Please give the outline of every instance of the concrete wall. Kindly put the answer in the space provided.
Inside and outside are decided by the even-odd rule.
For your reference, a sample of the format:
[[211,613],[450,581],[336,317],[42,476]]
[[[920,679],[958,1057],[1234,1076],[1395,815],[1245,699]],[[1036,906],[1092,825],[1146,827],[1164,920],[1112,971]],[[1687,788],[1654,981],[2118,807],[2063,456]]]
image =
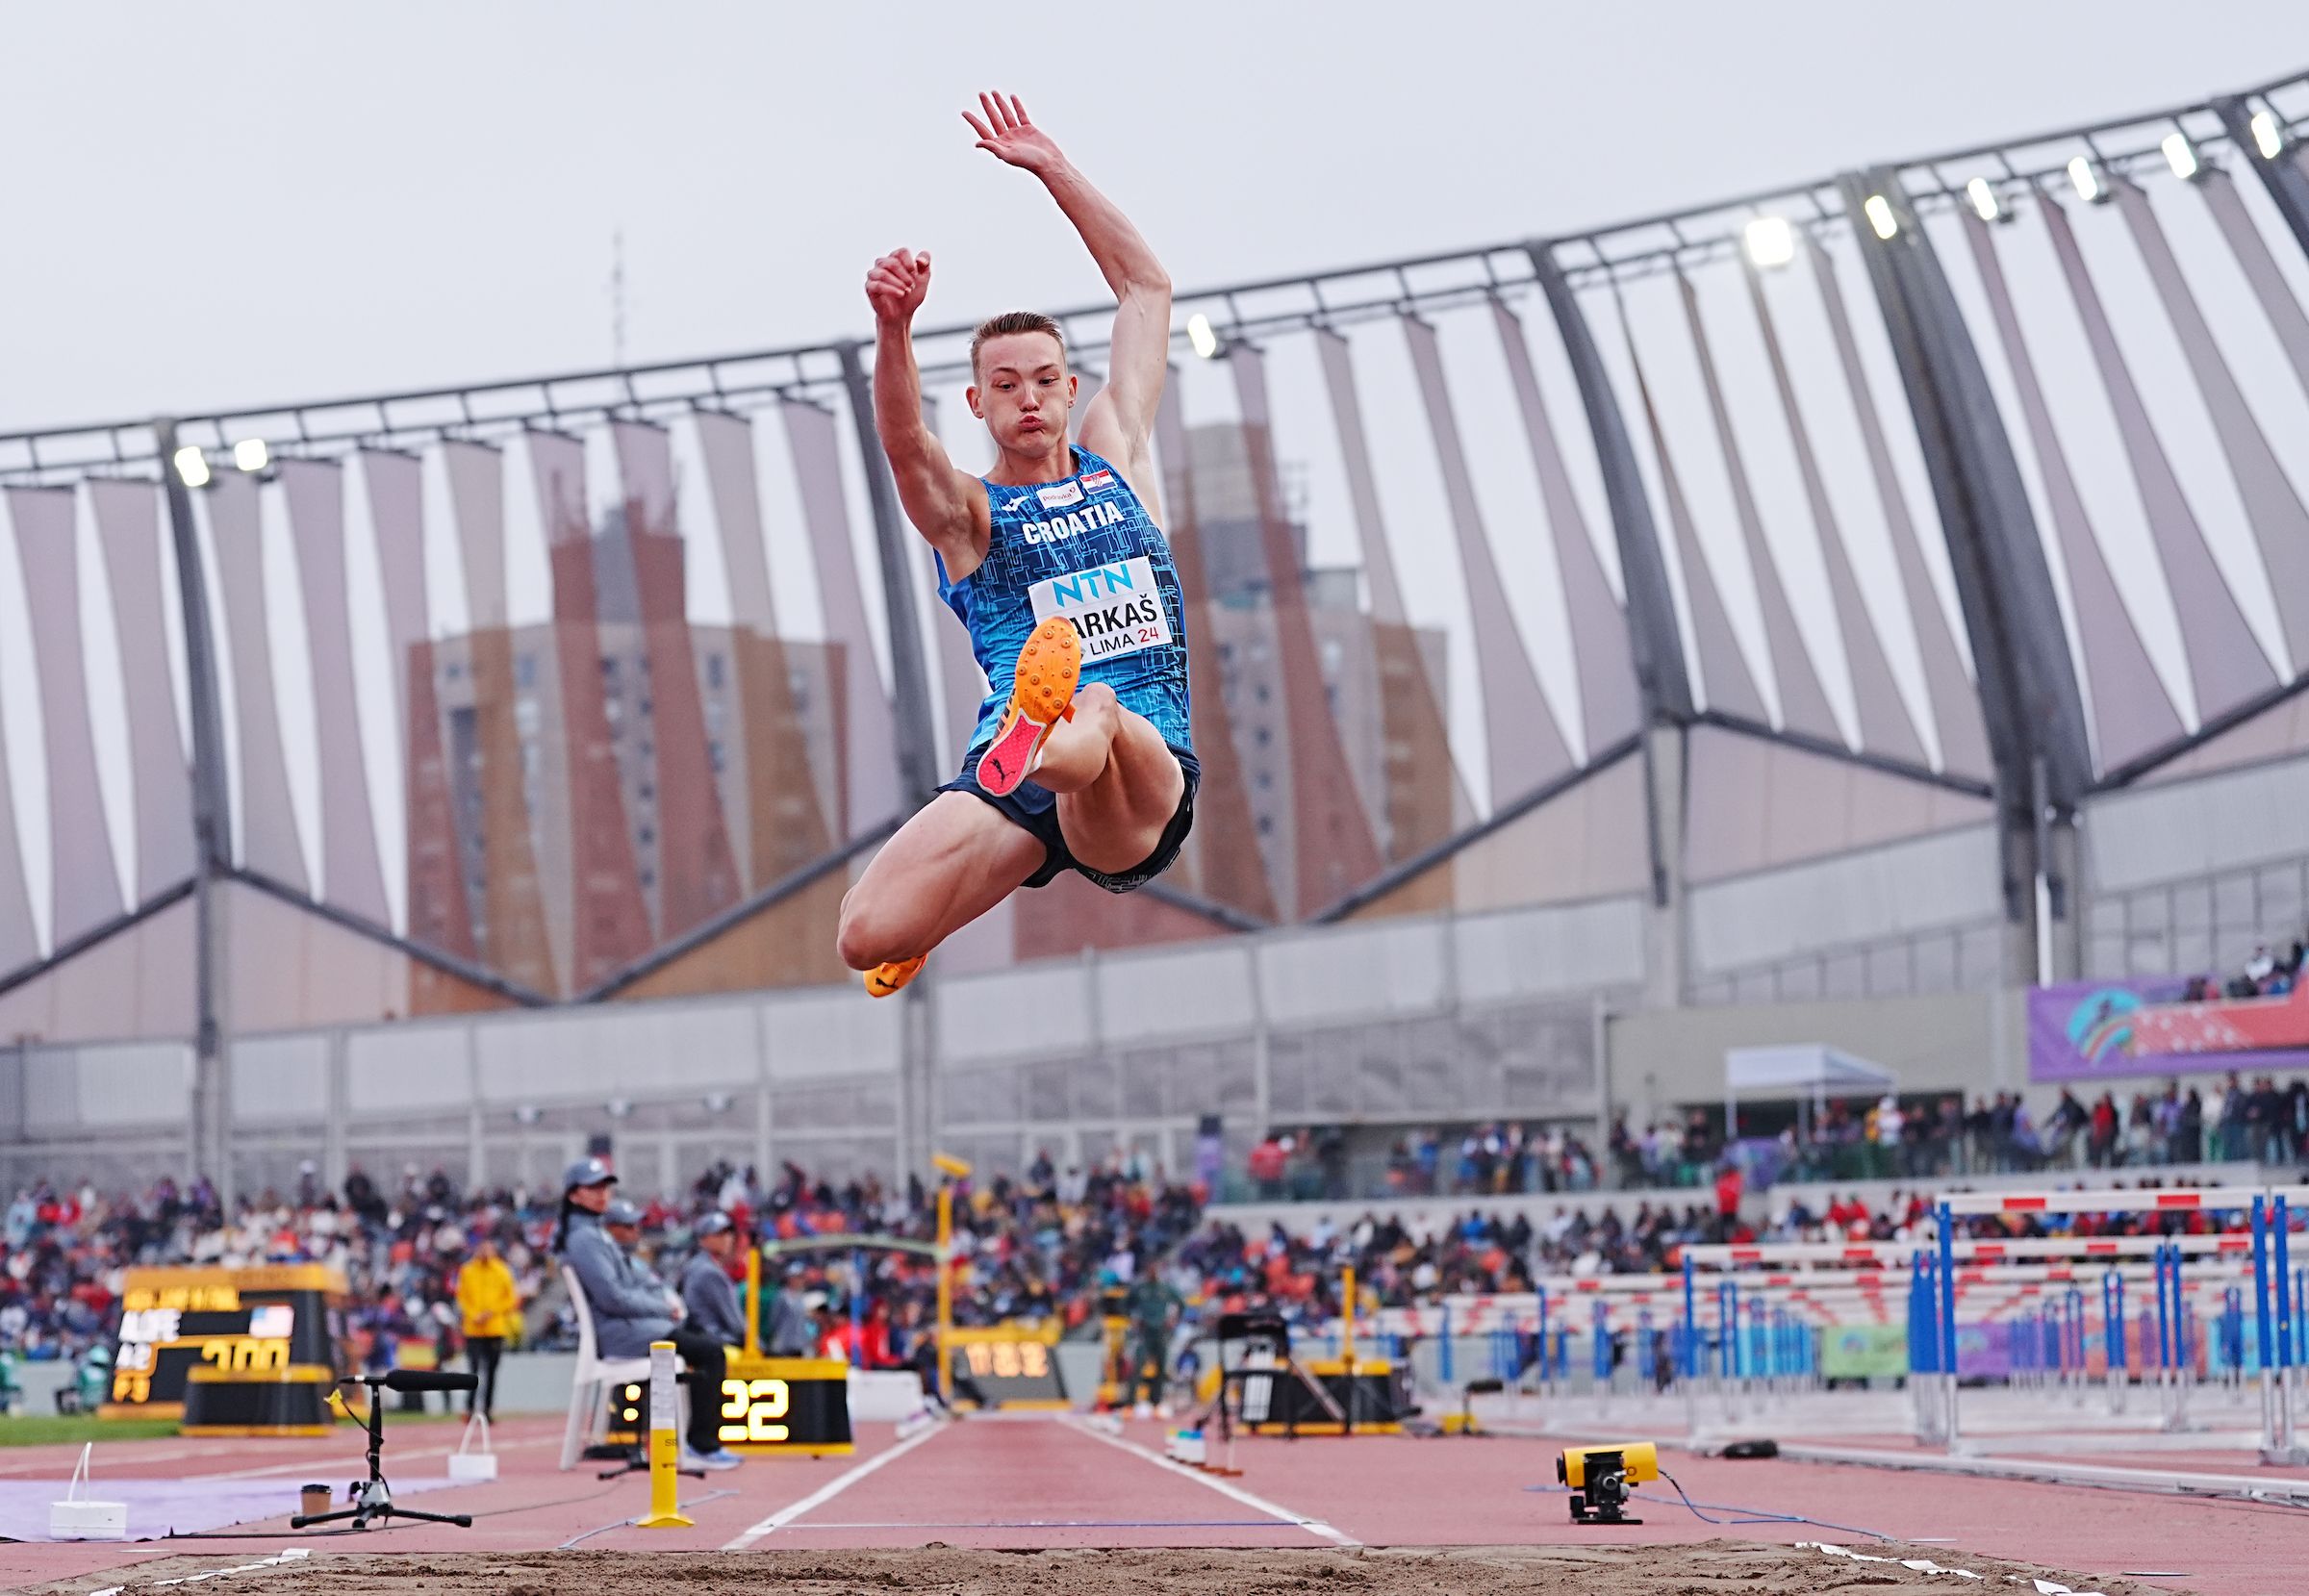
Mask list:
[[[1891,1067],[1908,1090],[1979,1092],[2026,1085],[2022,995],[2003,981],[2005,944],[1992,832],[1968,824],[1719,876],[1690,888],[1682,921],[1630,895],[1475,914],[1397,916],[940,977],[929,992],[937,1135],[955,1153],[1012,1170],[1045,1147],[1062,1160],[1127,1147],[1183,1169],[1200,1117],[1220,1114],[1234,1156],[1262,1127],[1335,1122],[1409,1126],[1489,1116],[1582,1122],[1596,1114],[1595,1007],[1608,1006],[1608,1096],[1639,1119],[1658,1104],[1717,1102],[1727,1047],[1821,1041]],[[787,1156],[833,1177],[896,1167],[902,1005],[868,1002],[848,983],[590,1008],[451,1015],[332,1028],[264,1030],[284,1011],[260,1005],[231,1051],[237,1173],[243,1185],[287,1184],[307,1158],[330,1175],[440,1165],[469,1180],[545,1182],[596,1132],[613,1133],[629,1180],[675,1188],[712,1158],[773,1163]],[[2298,935],[2309,908],[2309,759],[2291,757],[2102,797],[2085,813],[2079,899],[2089,974],[2227,969],[2256,942]],[[51,1174],[126,1183],[185,1167],[191,1058],[182,1041],[0,1044],[0,1182]],[[1687,1006],[1639,1010],[1640,996],[1671,955],[1684,958]],[[133,982],[113,1008],[123,1030],[145,1024]],[[284,955],[295,985],[316,971]]]
[[2296,758],[2246,767],[2104,797],[2088,806],[2080,825],[2089,899],[2082,960],[2088,976],[2233,972],[2244,964],[2258,942],[2275,945],[2302,935],[2309,923],[2309,759]]
[[1968,825],[1695,885],[1688,890],[1688,1000],[1700,1003],[1765,1002],[1818,998],[1890,997],[1984,990],[2008,978],[1995,828]]
[[[1594,1008],[1599,993],[1624,1001],[1643,984],[1643,910],[1627,898],[1466,916],[1408,918],[1040,964],[935,981],[929,1024],[941,1145],[994,1170],[1019,1169],[1042,1147],[1057,1157],[1094,1159],[1118,1146],[1185,1168],[1198,1120],[1218,1113],[1238,1154],[1267,1123],[1433,1122],[1438,1114],[1587,1119],[1597,1113]],[[229,1051],[236,1171],[243,1189],[290,1185],[307,1159],[334,1183],[354,1165],[377,1174],[443,1166],[464,1181],[549,1182],[594,1133],[613,1134],[625,1178],[640,1189],[678,1189],[716,1157],[771,1167],[785,1157],[834,1179],[898,1166],[898,1079],[906,1004],[875,1002],[845,985],[581,1009],[520,1011],[240,1037]],[[185,1165],[191,1051],[180,1042],[0,1047],[0,1183],[46,1176],[137,1185]]]
[[2017,991],[1998,987],[1990,991],[1898,999],[1843,1000],[1798,1003],[1691,1007],[1613,1016],[1607,1026],[1608,1072],[1613,1102],[1628,1107],[1632,1125],[1660,1104],[1722,1102],[1726,1049],[1751,1045],[1823,1043],[1891,1069],[1904,1090],[1976,1093],[2026,1085],[2025,1006]]

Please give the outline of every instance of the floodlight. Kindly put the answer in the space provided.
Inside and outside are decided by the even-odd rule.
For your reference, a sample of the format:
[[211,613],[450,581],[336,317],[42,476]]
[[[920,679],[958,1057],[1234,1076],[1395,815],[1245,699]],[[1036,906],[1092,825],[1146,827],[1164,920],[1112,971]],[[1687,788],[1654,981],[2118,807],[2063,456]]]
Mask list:
[[2265,110],[2254,114],[2249,124],[2259,153],[2264,160],[2276,160],[2284,150],[2284,130],[2272,112]]
[[1999,220],[2004,213],[1995,191],[1985,177],[1974,176],[1966,185],[1966,192],[1973,208],[1982,220],[1992,222]]
[[1190,344],[1198,357],[1207,360],[1214,357],[1218,350],[1219,341],[1206,315],[1198,311],[1189,317],[1186,329]]
[[204,453],[198,446],[187,444],[178,448],[172,458],[174,467],[185,486],[195,489],[208,485],[211,475]]
[[2090,203],[2098,203],[2107,197],[2108,191],[2099,172],[2088,158],[2079,155],[2068,163],[2068,171],[2080,197]]
[[1864,211],[1878,239],[1889,241],[1897,234],[1899,224],[1889,200],[1881,194],[1871,194],[1865,200]]
[[2161,147],[2175,176],[2184,181],[2191,180],[2199,175],[2202,168],[2193,145],[2185,134],[2175,131],[2163,139]]
[[233,451],[235,465],[243,472],[254,473],[263,471],[268,463],[268,447],[262,438],[250,438],[236,442]]
[[1743,244],[1749,259],[1757,267],[1775,267],[1785,266],[1793,261],[1795,250],[1793,230],[1787,218],[1776,215],[1763,215],[1748,222],[1743,230]]

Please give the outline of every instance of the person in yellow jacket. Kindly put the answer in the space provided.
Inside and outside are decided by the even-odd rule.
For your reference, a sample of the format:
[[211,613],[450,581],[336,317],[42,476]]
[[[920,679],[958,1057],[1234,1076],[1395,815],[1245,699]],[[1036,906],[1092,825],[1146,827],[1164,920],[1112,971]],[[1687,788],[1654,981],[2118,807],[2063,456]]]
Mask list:
[[478,1379],[477,1388],[469,1396],[469,1415],[477,1410],[486,1418],[493,1418],[496,1367],[506,1340],[517,1330],[520,1304],[515,1279],[493,1240],[485,1235],[477,1240],[473,1253],[459,1271],[455,1290],[461,1313],[469,1366]]

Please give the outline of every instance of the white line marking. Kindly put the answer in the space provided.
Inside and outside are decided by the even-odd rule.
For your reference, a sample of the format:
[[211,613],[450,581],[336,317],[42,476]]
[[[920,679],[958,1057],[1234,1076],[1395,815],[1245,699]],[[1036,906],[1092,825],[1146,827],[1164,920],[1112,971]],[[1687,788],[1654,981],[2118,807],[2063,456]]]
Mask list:
[[[345,1466],[345,1460],[323,1458],[296,1463],[272,1465],[185,1477],[199,1480],[249,1480]],[[451,1456],[456,1448],[444,1447],[393,1454],[396,1464]],[[524,1448],[560,1444],[550,1437],[497,1442],[492,1449],[499,1453]],[[361,1459],[356,1456],[349,1466],[362,1467]]]
[[[214,1579],[278,1566],[287,1562],[303,1560],[311,1556],[307,1549],[289,1549],[277,1555],[250,1563],[209,1570],[176,1578],[159,1581],[147,1588],[156,1589],[164,1587],[203,1583]],[[91,1592],[91,1596],[120,1596],[127,1586],[114,1585]]]
[[724,1544],[722,1551],[742,1551],[806,1513],[826,1503],[856,1482],[940,1433],[944,1426],[934,1426],[910,1436],[843,1473],[808,1496],[774,1512]]
[[1362,1543],[1321,1520],[1305,1516],[1267,1501],[1222,1479],[1195,1470],[1121,1437],[1109,1435],[1071,1417],[1059,1421],[1083,1435],[1135,1456],[1154,1465],[1207,1487],[1242,1505],[1347,1548],[1360,1547]]
[[[116,1473],[129,1470],[122,1478],[147,1478],[137,1471],[150,1464],[205,1457],[246,1456],[246,1449],[235,1444],[185,1448],[128,1456],[116,1454],[110,1466]],[[183,1476],[190,1479],[233,1479],[299,1472],[313,1466],[339,1468],[341,1461],[323,1456],[301,1462],[258,1469]],[[0,1466],[0,1478],[42,1477],[55,1473],[55,1458]],[[499,1452],[546,1445],[559,1446],[558,1436],[495,1441],[492,1449]],[[456,1448],[444,1447],[395,1455],[404,1459],[449,1456]],[[333,1433],[327,1437],[309,1437],[317,1442],[345,1439]],[[110,1443],[124,1449],[138,1442]]]

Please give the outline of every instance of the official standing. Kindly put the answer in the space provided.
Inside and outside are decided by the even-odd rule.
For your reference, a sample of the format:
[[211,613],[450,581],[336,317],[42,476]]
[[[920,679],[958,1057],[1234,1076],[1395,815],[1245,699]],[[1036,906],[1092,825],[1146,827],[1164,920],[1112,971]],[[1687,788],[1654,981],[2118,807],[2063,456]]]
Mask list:
[[519,1291],[513,1276],[492,1238],[485,1234],[477,1239],[473,1253],[457,1273],[456,1291],[469,1364],[478,1382],[469,1397],[469,1417],[476,1411],[486,1419],[494,1418],[494,1396],[499,1360],[505,1342],[517,1327],[520,1305]]

